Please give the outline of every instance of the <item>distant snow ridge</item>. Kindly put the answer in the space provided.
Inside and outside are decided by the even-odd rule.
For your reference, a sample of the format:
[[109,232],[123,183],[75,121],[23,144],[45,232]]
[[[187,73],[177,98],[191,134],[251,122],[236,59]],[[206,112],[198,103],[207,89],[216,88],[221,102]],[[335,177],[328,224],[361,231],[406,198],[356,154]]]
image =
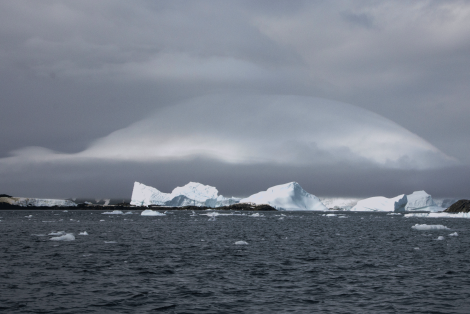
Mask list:
[[389,212],[404,211],[407,203],[407,196],[403,194],[393,198],[386,198],[381,196],[368,198],[360,201],[350,211],[372,211]]
[[216,207],[225,206],[225,204],[231,204],[238,203],[239,199],[235,198],[226,198],[221,195],[218,195],[218,190],[214,187],[194,182],[190,182],[182,187],[177,187],[170,193],[164,193],[155,188],[143,184],[135,181],[131,199],[131,205],[141,206],[158,205],[175,207],[190,206],[188,205],[197,206]]
[[434,201],[431,196],[424,191],[416,191],[411,194],[407,195],[407,203],[405,207],[405,211],[425,211],[436,212],[441,211],[444,209],[437,205]]
[[307,192],[296,182],[291,182],[289,183],[275,186],[270,188],[266,191],[259,192],[248,197],[240,200],[240,203],[253,203],[258,205],[263,204],[267,204],[279,210],[306,211],[312,210],[319,211],[326,211],[329,209],[324,206],[318,197]]
[[12,197],[1,197],[0,202],[10,203],[8,204],[15,205],[25,207],[29,206],[42,207],[51,207],[55,206],[64,207],[74,207],[78,205],[72,201],[63,199],[40,199],[34,198]]

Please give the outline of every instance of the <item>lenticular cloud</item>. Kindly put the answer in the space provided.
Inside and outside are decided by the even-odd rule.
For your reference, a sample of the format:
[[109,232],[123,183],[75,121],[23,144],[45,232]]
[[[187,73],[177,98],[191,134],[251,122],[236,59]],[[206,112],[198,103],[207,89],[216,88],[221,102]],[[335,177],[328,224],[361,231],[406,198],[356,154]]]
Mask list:
[[17,152],[12,158],[24,160],[62,160],[67,161],[95,159],[144,162],[163,162],[171,160],[186,160],[196,158],[208,158],[227,163],[240,164],[260,164],[267,163],[283,165],[319,165],[340,162],[370,164],[390,168],[419,169],[436,168],[457,163],[454,159],[446,155],[423,139],[384,117],[355,106],[328,100],[310,97],[273,95],[217,95],[198,98],[159,110],[147,118],[94,141],[86,150],[75,154],[63,154],[50,151],[25,149]]
[[369,111],[347,104],[312,97],[290,96],[247,96],[219,95],[194,99],[159,111],[153,116],[111,134],[94,142],[81,156],[144,161],[209,157],[224,162],[245,164],[268,163],[307,165],[344,161],[366,162],[393,168],[414,168],[419,169],[439,167],[453,163],[452,159],[421,138],[393,122]]

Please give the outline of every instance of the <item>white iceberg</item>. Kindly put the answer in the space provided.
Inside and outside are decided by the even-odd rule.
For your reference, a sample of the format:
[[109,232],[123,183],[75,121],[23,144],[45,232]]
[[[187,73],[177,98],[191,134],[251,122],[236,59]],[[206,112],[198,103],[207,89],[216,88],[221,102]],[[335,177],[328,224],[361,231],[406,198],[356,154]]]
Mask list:
[[47,235],[58,236],[64,235],[66,234],[65,231],[59,231],[55,232],[57,231],[53,231]]
[[327,208],[335,210],[349,210],[355,206],[360,199],[356,198],[349,198],[329,197],[320,197],[320,200]]
[[319,199],[318,197],[307,192],[296,182],[291,182],[289,183],[275,186],[270,188],[266,191],[259,192],[248,197],[240,200],[240,203],[250,203],[258,205],[267,204],[279,210],[302,211],[327,211],[328,209]]
[[411,228],[413,229],[421,231],[441,230],[450,230],[449,228],[443,225],[434,225],[420,224],[416,224]]
[[407,195],[407,203],[405,207],[405,211],[423,211],[438,212],[443,210],[443,208],[437,205],[434,201],[431,196],[424,191],[416,191],[411,194]]
[[75,236],[73,234],[69,233],[67,234],[55,237],[53,237],[49,240],[54,241],[73,241],[75,240]]
[[141,206],[158,205],[175,207],[190,206],[194,206],[219,207],[238,203],[239,199],[237,198],[226,198],[221,195],[218,195],[218,190],[214,187],[194,182],[190,182],[182,187],[177,187],[170,193],[164,193],[155,188],[143,184],[135,181],[131,199],[131,204],[137,206]]
[[393,198],[388,198],[380,196],[376,197],[367,198],[358,202],[357,205],[352,208],[351,211],[369,211],[392,212],[403,211],[407,203],[407,196],[403,194]]
[[163,213],[161,213],[157,211],[154,211],[149,209],[147,210],[142,211],[141,216],[167,216]]

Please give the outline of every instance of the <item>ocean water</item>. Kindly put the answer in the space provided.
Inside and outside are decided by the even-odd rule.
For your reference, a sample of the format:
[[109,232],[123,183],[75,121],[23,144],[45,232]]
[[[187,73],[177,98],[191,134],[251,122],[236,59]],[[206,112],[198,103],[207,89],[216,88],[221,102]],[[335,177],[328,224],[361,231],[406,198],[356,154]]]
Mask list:
[[[325,216],[321,213],[289,212],[268,212],[253,216],[251,212],[232,215],[204,216],[208,211],[175,211],[164,216],[144,217],[138,212],[126,215],[104,215],[97,211],[0,211],[0,312],[5,313],[470,313],[470,219],[405,218],[381,213],[347,213],[343,216]],[[442,224],[451,230],[420,231],[410,228],[416,224]],[[49,239],[73,232],[72,241],[54,241]],[[78,235],[85,230],[89,235]],[[456,231],[458,236],[448,236]]]

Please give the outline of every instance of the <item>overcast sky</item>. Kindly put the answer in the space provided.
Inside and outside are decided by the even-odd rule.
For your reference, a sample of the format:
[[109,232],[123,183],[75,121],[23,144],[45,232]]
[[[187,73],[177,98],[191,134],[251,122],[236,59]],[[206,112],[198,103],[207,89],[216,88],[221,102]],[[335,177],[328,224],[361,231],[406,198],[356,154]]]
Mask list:
[[274,185],[297,181],[310,193],[320,196],[392,196],[424,189],[435,197],[469,197],[470,175],[470,2],[463,1],[161,1],[87,0],[77,1],[0,1],[0,105],[0,192],[17,196],[60,197],[130,198],[134,180],[167,192],[190,181],[216,186],[226,196],[247,196]]

